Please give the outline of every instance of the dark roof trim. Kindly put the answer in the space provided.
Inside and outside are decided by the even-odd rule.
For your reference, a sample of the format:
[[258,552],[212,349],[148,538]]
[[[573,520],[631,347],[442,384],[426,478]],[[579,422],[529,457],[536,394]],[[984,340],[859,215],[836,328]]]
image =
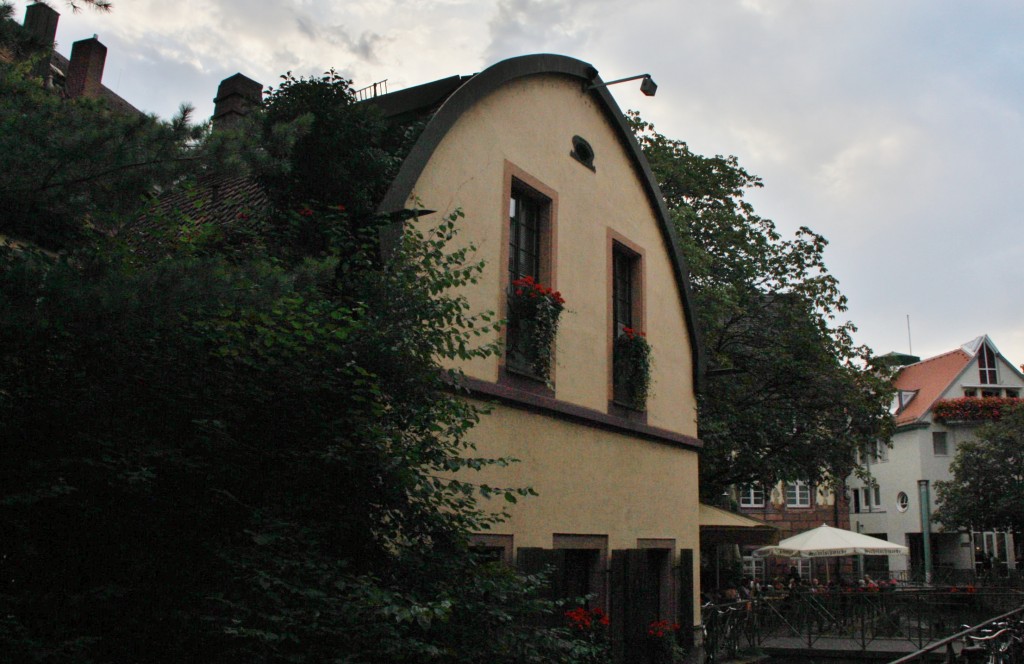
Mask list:
[[416,112],[421,112],[425,109],[433,109],[442,103],[471,76],[454,75],[446,78],[368,99],[366,103],[378,107],[386,117],[393,118]]
[[702,442],[694,437],[626,419],[517,388],[464,376],[459,379],[459,387],[469,392],[470,397],[496,400],[507,405],[539,413],[632,437],[637,437],[693,451],[699,451],[703,446]]
[[578,78],[581,84],[597,84],[588,92],[597,98],[600,107],[617,133],[632,161],[658,220],[663,239],[669,250],[678,292],[683,306],[686,326],[691,340],[694,388],[699,391],[703,383],[705,361],[702,341],[693,309],[688,267],[682,253],[669,213],[650,167],[618,106],[599,77],[596,68],[585,62],[562,55],[538,54],[522,56],[501,61],[470,78],[453,92],[433,116],[405,160],[379,207],[380,212],[387,213],[403,209],[417,181],[434,151],[462,114],[486,96],[508,82],[529,76],[558,74]]

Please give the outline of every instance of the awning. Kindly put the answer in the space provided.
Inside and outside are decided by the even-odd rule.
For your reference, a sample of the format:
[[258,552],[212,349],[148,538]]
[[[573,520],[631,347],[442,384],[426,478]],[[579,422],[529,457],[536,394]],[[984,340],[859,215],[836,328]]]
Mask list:
[[765,546],[779,542],[779,530],[763,522],[732,512],[701,503],[699,507],[700,540],[702,545],[730,544],[744,546]]
[[754,556],[766,556],[812,558],[858,555],[910,555],[907,547],[858,533],[823,525],[780,541],[777,546],[768,546],[754,552]]

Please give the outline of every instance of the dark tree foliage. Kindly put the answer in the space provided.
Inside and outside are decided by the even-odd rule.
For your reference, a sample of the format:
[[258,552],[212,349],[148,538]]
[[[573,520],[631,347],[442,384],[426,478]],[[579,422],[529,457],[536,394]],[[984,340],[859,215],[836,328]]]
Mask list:
[[350,216],[364,217],[374,210],[401,163],[406,136],[402,128],[388,124],[373,105],[354,103],[350,82],[332,70],[319,77],[297,78],[287,73],[278,87],[268,91],[263,127],[268,142],[286,126],[293,126],[295,135],[288,147],[287,168],[262,173],[261,177],[283,207],[315,202],[330,204],[345,202]]
[[980,426],[976,432],[975,440],[959,443],[950,468],[952,480],[936,482],[938,509],[934,516],[949,531],[961,528],[979,531],[992,530],[1024,533],[1024,407],[1017,405],[1005,409],[998,420]]
[[40,54],[52,48],[52,44],[46,44],[26,30],[18,23],[13,20],[15,7],[9,2],[0,2],[0,62],[13,63]]
[[187,108],[172,123],[163,123],[149,116],[118,113],[110,110],[103,101],[84,98],[65,100],[42,89],[38,81],[26,76],[27,65],[0,66],[0,115],[5,120],[0,136],[0,171],[8,175],[0,182],[0,234],[21,238],[51,249],[62,249],[82,240],[81,229],[89,227],[110,231],[135,214],[143,202],[158,186],[167,186],[195,167],[198,157],[189,142],[199,137],[198,130],[189,125]]
[[[204,209],[203,178],[163,184],[163,199],[189,201],[182,208],[151,207],[146,227],[165,225],[160,252],[138,244],[123,223],[138,196],[158,193],[160,168],[137,174],[124,166],[141,159],[155,164],[210,147],[183,139],[169,152],[121,149],[141,133],[192,138],[188,127],[122,124],[87,105],[53,101],[11,67],[2,72],[0,124],[29,121],[64,133],[35,146],[32,130],[4,136],[5,146],[57,168],[89,144],[97,148],[80,183],[23,190],[36,202],[13,222],[3,207],[4,231],[18,240],[0,251],[0,660],[47,662],[570,662],[576,645],[566,630],[541,628],[536,615],[553,607],[535,598],[541,580],[485,563],[467,548],[466,533],[487,529],[501,517],[480,495],[513,501],[529,489],[476,486],[460,471],[510,460],[474,458],[469,432],[481,413],[452,389],[460,376],[440,369],[439,360],[489,355],[489,314],[471,315],[458,290],[482,269],[467,250],[448,251],[457,216],[406,230],[388,252],[381,252],[380,231],[389,220],[367,215],[351,223],[367,192],[341,190],[298,204],[307,182],[279,179],[270,199],[289,203],[254,213],[230,243],[221,218],[200,222],[189,216]],[[374,164],[342,117],[333,162],[336,173],[384,173],[390,168],[388,154]],[[323,81],[295,82],[284,96],[271,96],[267,116],[274,117],[276,103],[288,104],[287,120],[323,110]],[[296,145],[293,174],[305,167],[301,139]],[[37,99],[23,107],[9,100],[11,90]],[[353,107],[346,83],[336,98]],[[45,251],[38,242],[56,237]]]
[[734,157],[706,157],[693,153],[684,142],[666,138],[635,114],[630,115],[634,131],[661,187],[687,259],[708,368],[699,402],[700,434],[706,446],[701,462],[701,488],[703,495],[716,496],[728,485],[755,483],[770,486],[781,479],[839,483],[854,469],[857,450],[875,441],[887,442],[890,436],[889,389],[887,377],[865,370],[871,349],[853,343],[853,323],[836,323],[836,316],[846,310],[846,299],[824,265],[825,238],[802,226],[791,240],[783,238],[772,221],[759,216],[743,197],[746,190],[762,186],[761,180],[745,171]]

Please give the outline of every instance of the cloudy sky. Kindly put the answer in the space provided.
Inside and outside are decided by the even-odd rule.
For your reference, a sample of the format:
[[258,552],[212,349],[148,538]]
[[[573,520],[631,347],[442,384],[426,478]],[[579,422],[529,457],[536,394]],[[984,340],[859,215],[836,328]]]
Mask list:
[[[861,328],[856,339],[880,352],[908,350],[908,314],[914,354],[930,357],[987,332],[1010,362],[1024,364],[1024,310],[1019,288],[1024,281],[1024,234],[1018,221],[1024,147],[1024,4],[1014,0],[244,0],[116,0],[112,14],[72,13],[61,0],[50,1],[62,13],[57,48],[67,56],[73,41],[96,34],[109,50],[103,82],[141,109],[169,118],[182,102],[192,102],[201,118],[210,115],[218,81],[239,71],[269,86],[285,71],[308,76],[336,67],[359,87],[386,79],[390,91],[450,75],[473,73],[506,57],[537,52],[563,53],[592,63],[606,81],[649,71],[660,86],[657,97],[646,98],[630,83],[612,89],[622,109],[636,108],[665,135],[686,140],[699,154],[735,154],[749,171],[763,177],[765,188],[750,195],[759,214],[773,219],[786,235],[805,225],[828,237],[827,264],[851,302],[847,317]],[[27,0],[16,0],[16,16],[22,17]]]

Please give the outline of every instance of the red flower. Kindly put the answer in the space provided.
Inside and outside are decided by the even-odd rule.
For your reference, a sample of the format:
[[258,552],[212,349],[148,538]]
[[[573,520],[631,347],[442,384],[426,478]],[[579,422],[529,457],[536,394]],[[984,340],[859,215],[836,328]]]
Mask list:
[[677,623],[672,623],[667,620],[660,620],[649,623],[647,635],[654,637],[661,638],[674,631],[678,631],[681,626]]
[[595,620],[597,621],[598,625],[607,626],[610,622],[608,617],[600,608],[596,608],[590,611],[583,607],[578,607],[563,613],[568,620],[570,628],[581,630],[587,630],[592,628]]
[[313,210],[308,207],[304,207],[298,211],[299,215],[306,217],[310,217],[314,214]]
[[347,209],[346,208],[343,204],[338,204],[336,207],[336,208],[339,212],[343,212]]

